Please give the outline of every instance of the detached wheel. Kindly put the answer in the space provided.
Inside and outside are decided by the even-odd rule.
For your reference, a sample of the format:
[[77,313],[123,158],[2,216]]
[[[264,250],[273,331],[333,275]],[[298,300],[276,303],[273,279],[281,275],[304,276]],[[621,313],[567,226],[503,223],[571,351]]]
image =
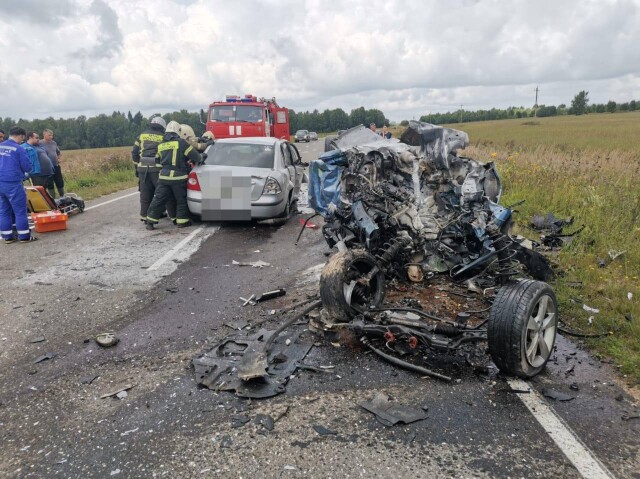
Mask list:
[[[380,305],[384,299],[385,289],[385,280],[383,271],[379,270],[375,258],[365,250],[359,249],[340,252],[333,256],[325,266],[322,271],[320,279],[320,295],[324,308],[331,317],[342,321],[346,321],[363,311]],[[376,269],[371,278],[367,280],[374,268]]]
[[503,372],[524,378],[533,377],[543,370],[553,350],[558,326],[558,310],[556,297],[551,287],[546,283],[533,280],[522,280],[507,284],[499,290],[490,311],[487,334],[490,354],[497,367]]

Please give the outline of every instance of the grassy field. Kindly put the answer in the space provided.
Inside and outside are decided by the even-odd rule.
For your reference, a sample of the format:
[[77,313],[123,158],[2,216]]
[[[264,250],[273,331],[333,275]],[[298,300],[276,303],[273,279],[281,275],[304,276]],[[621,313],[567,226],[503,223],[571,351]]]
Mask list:
[[[608,337],[589,340],[589,346],[599,354],[612,360],[634,384],[640,382],[640,112],[510,120],[447,125],[468,132],[471,145],[463,154],[484,161],[494,160],[504,181],[503,205],[527,200],[518,210],[517,219],[519,232],[536,240],[536,233],[527,228],[532,215],[552,212],[558,217],[574,217],[574,226],[566,228],[568,232],[584,224],[585,228],[569,246],[565,246],[554,259],[564,273],[553,284],[560,301],[561,319],[573,328],[588,334],[612,332]],[[583,310],[583,304],[601,310],[596,314]],[[609,251],[626,251],[613,261]]]
[[131,159],[131,147],[116,147],[110,148],[71,150],[62,151],[62,167],[65,180],[65,191],[76,193],[86,200],[134,186],[137,184]]

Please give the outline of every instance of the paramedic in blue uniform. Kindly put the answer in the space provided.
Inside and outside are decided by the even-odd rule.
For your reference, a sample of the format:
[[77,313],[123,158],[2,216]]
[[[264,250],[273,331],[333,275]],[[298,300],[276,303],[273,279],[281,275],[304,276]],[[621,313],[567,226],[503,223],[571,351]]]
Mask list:
[[[7,245],[16,241],[25,242],[33,241],[37,238],[31,236],[28,222],[26,194],[22,182],[31,171],[32,166],[25,150],[19,146],[25,139],[26,133],[23,128],[16,126],[9,129],[9,139],[0,144],[0,231],[2,238]],[[13,234],[12,222],[14,215],[18,238]]]

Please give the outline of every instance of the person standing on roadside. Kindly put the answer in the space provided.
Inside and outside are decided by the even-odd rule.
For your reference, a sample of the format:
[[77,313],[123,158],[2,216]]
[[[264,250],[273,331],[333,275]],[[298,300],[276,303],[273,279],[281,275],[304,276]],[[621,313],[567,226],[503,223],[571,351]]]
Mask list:
[[30,179],[35,175],[39,174],[41,169],[40,166],[39,156],[37,151],[30,140],[35,133],[31,131],[27,133],[27,141],[20,145],[26,152],[30,162],[32,166],[29,175]]
[[[31,171],[32,166],[25,150],[20,147],[26,136],[25,129],[14,125],[9,131],[9,139],[0,143],[0,233],[6,245],[18,240],[24,243],[33,241],[37,239],[30,234],[27,209],[27,198],[22,182]],[[13,221],[14,217],[18,238],[13,234]]]
[[55,199],[55,193],[56,187],[60,197],[64,196],[64,180],[61,169],[60,162],[61,152],[57,144],[53,139],[54,135],[52,130],[46,128],[43,132],[43,136],[44,142],[41,143],[47,154],[54,164],[54,172],[48,185],[47,184],[47,189],[51,197]]
[[[140,201],[140,220],[146,222],[149,207],[154,197],[155,192],[158,186],[159,175],[162,168],[160,160],[157,156],[158,150],[158,146],[163,140],[163,136],[165,132],[166,124],[165,120],[161,116],[156,116],[150,120],[149,128],[142,132],[136,140],[132,149],[132,159],[135,165],[136,171],[136,175],[139,181]],[[174,220],[176,216],[175,205],[174,201],[167,202],[167,209],[169,217]]]
[[34,132],[29,132],[27,135],[27,143],[34,148],[38,156],[39,168],[37,173],[34,169],[30,175],[33,185],[46,188],[53,175],[54,170],[53,161],[50,159],[45,150],[41,145],[38,133]]
[[177,122],[172,121],[167,126],[163,141],[158,146],[158,157],[162,165],[157,188],[152,202],[149,208],[145,226],[149,230],[153,230],[166,206],[168,201],[175,200],[176,204],[176,217],[174,222],[178,228],[191,226],[187,201],[187,181],[192,165],[200,164],[201,157],[197,150],[180,136],[181,128]]

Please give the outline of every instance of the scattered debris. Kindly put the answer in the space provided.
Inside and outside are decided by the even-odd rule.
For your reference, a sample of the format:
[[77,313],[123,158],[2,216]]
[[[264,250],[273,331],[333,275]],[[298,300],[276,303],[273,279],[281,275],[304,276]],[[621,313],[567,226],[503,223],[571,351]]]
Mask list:
[[247,306],[249,304],[253,306],[257,303],[253,300],[255,296],[253,293],[249,298],[246,299],[242,297],[239,297],[239,299],[243,301],[243,307]]
[[38,336],[29,341],[31,343],[38,343],[43,342],[47,339],[43,336]]
[[242,330],[246,328],[246,327],[250,325],[250,323],[242,319],[240,319],[235,321],[229,320],[225,321],[223,324],[228,327],[235,330]]
[[630,322],[633,322],[634,320],[634,318],[632,314],[630,313],[626,314],[625,315],[625,319]]
[[585,304],[583,304],[582,309],[588,312],[596,314],[600,312],[600,310],[595,308],[593,308]]
[[318,434],[322,436],[336,435],[339,434],[335,431],[328,429],[322,425],[316,424],[317,425],[313,425],[313,428]]
[[121,391],[116,394],[116,398],[121,400],[127,397],[128,395],[127,391]]
[[233,259],[232,263],[233,265],[244,266],[250,266],[254,268],[260,268],[272,266],[270,264],[261,260],[252,262],[239,262]]
[[624,400],[624,397],[622,393],[619,394],[614,397],[614,398],[616,401],[621,402]]
[[131,430],[128,430],[120,434],[120,436],[128,436],[130,434],[137,432],[139,429],[139,427],[136,428]]
[[261,426],[268,431],[272,431],[274,428],[274,420],[270,415],[262,414],[258,414],[255,419],[255,423]]
[[554,234],[560,233],[564,227],[573,224],[573,218],[571,217],[564,219],[560,219],[556,217],[553,213],[549,212],[546,216],[536,215],[532,216],[531,223],[532,227],[540,231],[548,231]]
[[234,428],[238,428],[243,426],[249,422],[250,422],[250,418],[248,416],[244,415],[232,415],[231,418],[231,427]]
[[283,296],[286,294],[286,290],[282,288],[275,290],[266,292],[259,295],[255,298],[255,301],[259,303],[268,300]]
[[428,418],[427,412],[423,409],[394,403],[389,400],[389,396],[383,393],[377,393],[371,400],[358,403],[358,405],[375,415],[377,420],[386,426],[392,426],[401,422],[407,424]]
[[101,377],[97,374],[93,374],[91,375],[85,376],[80,378],[80,383],[83,384],[90,384],[98,378]]
[[128,384],[123,386],[122,386],[108,393],[103,394],[100,398],[101,399],[117,396],[120,392],[127,391],[133,388],[136,385],[132,385]]
[[230,448],[233,443],[233,441],[230,435],[226,435],[222,437],[220,444],[220,448]]
[[40,356],[34,360],[33,364],[37,364],[41,362],[46,360],[50,360],[56,357],[58,355],[57,354],[52,352],[48,352],[45,354]]
[[303,218],[300,218],[299,221],[300,224],[304,226],[303,227],[310,229],[314,229],[319,228],[317,227],[319,226],[314,223],[308,221]]
[[554,400],[561,401],[561,402],[566,401],[570,401],[576,398],[575,397],[563,393],[549,388],[543,388],[541,392],[544,396]]
[[576,391],[578,391],[580,390],[578,384],[576,382],[569,384],[569,389]]
[[102,347],[106,348],[114,346],[119,342],[119,338],[115,336],[115,334],[109,332],[107,333],[98,334],[95,338],[96,343]]
[[627,421],[635,419],[640,419],[640,415],[630,415],[624,414],[626,415],[621,416],[621,418],[623,421]]
[[633,298],[633,293],[629,292],[628,291],[627,296],[627,297],[630,302]]
[[612,261],[616,260],[619,257],[625,254],[626,252],[626,250],[622,251],[610,250],[609,249],[608,254]]
[[254,334],[238,333],[226,337],[209,351],[193,361],[198,383],[212,390],[235,391],[237,396],[252,398],[267,398],[282,393],[289,378],[313,346],[312,340],[300,338],[303,332],[299,330],[282,333],[312,310],[320,306],[320,302],[316,301],[308,307],[285,322],[275,331],[261,329]]

